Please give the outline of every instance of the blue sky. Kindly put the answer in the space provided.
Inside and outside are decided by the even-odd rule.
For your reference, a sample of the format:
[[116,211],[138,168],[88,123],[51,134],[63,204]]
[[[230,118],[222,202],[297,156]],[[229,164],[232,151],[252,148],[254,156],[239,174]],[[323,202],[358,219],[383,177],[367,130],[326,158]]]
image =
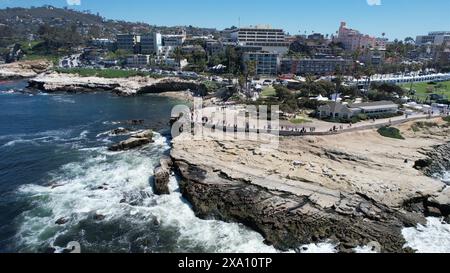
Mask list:
[[0,0],[0,8],[21,6],[25,7],[49,4],[59,7],[67,6],[70,1],[72,8],[82,10],[90,10],[110,19],[123,19],[131,21],[140,21],[158,25],[190,25],[222,29],[233,25],[237,26],[240,18],[241,26],[261,24],[270,24],[275,27],[284,28],[287,32],[294,34],[314,31],[331,34],[337,30],[340,21],[346,20],[348,25],[365,33],[378,36],[385,32],[387,37],[392,39],[418,35],[437,30],[450,30],[450,1],[446,0],[164,0],[50,0]]

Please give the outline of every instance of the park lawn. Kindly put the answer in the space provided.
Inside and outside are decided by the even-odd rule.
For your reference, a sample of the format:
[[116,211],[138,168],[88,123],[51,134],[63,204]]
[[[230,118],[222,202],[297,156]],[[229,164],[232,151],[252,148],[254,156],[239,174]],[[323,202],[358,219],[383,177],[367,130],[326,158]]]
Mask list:
[[264,97],[272,97],[276,96],[276,92],[274,87],[272,86],[266,86],[268,87],[264,87],[262,93],[261,91],[261,96]]
[[[430,94],[434,94],[443,95],[448,99],[450,99],[450,81],[445,81],[447,82],[443,82],[439,83],[442,84],[443,88],[439,90],[435,90],[433,87],[433,93],[429,93],[427,89],[428,87],[432,87],[436,86],[428,83],[415,83],[413,84],[412,89],[416,90],[416,96],[422,99],[426,99]],[[405,90],[409,91],[411,86],[411,84],[405,84],[401,85]]]
[[310,123],[313,121],[303,118],[294,118],[296,119],[292,119],[291,118],[290,123],[295,124],[301,124]]

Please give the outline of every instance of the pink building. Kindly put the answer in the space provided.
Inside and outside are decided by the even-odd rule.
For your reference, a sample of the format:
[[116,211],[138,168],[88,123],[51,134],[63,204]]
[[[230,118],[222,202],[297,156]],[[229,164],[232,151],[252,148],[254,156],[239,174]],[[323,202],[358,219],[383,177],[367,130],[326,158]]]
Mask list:
[[336,42],[341,42],[344,46],[346,50],[354,51],[358,49],[364,50],[365,49],[385,47],[386,43],[384,39],[380,39],[367,35],[362,34],[358,31],[353,29],[347,28],[347,23],[342,21],[339,29],[338,36],[333,40]]

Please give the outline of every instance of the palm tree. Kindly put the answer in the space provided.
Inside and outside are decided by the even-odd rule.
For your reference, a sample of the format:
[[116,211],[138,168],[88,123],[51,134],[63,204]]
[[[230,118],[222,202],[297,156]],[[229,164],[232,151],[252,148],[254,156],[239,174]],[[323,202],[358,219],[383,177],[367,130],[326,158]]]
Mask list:
[[314,83],[314,79],[313,75],[309,74],[306,74],[305,77],[305,81],[308,93],[308,97],[312,96],[311,95],[312,86]]
[[256,61],[252,60],[249,60],[245,62],[245,71],[246,87],[248,90],[248,83],[249,77],[251,77],[255,76],[257,67],[256,68],[257,64]]
[[183,53],[180,47],[176,47],[174,51],[174,57],[177,63],[179,68],[181,69],[181,61],[183,57]]
[[367,66],[365,70],[364,71],[364,75],[366,76],[367,82],[367,87],[366,91],[368,92],[370,90],[371,78],[375,73],[375,72],[372,66]]

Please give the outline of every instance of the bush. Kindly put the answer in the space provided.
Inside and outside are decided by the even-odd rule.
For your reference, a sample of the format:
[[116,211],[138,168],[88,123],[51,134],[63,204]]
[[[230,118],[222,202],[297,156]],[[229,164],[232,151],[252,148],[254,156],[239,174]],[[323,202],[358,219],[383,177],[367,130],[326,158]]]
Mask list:
[[401,134],[399,129],[392,127],[386,126],[388,127],[383,127],[378,130],[378,133],[384,137],[398,139],[404,140],[405,139]]
[[450,123],[450,116],[447,116],[443,118],[443,120],[449,123]]

